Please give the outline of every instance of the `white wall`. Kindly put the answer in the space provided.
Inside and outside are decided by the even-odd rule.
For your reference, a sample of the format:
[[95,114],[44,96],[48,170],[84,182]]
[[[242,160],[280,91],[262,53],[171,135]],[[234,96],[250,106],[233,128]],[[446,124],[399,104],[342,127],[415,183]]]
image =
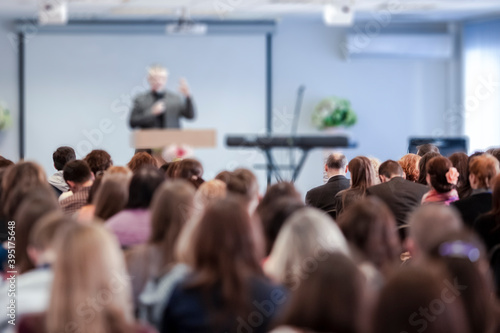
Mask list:
[[10,110],[13,117],[13,121],[12,128],[7,131],[0,132],[0,155],[15,161],[19,158],[19,154],[18,137],[19,133],[18,128],[18,104],[17,53],[17,48],[13,45],[15,41],[13,33],[13,27],[10,21],[0,20],[0,102],[4,102]]
[[[326,28],[320,20],[287,19],[280,22],[274,40],[273,102],[275,114],[274,126],[277,132],[287,132],[295,101],[296,90],[301,83],[307,86],[298,133],[317,133],[316,129],[310,124],[310,113],[320,99],[332,95],[349,98],[359,117],[359,123],[349,131],[359,143],[358,149],[345,151],[350,158],[360,154],[373,155],[382,160],[390,158],[397,159],[406,153],[408,136],[421,136],[447,133],[447,125],[444,118],[445,111],[450,108],[450,67],[447,61],[408,59],[356,59],[349,62],[344,59],[339,46],[343,40],[344,32],[343,28]],[[220,72],[221,79],[216,81],[199,67],[188,76],[197,97],[202,97],[205,89],[212,89],[214,85],[225,84],[218,94],[212,94],[214,99],[219,99],[225,110],[238,110],[239,98],[228,98],[235,95],[231,84],[222,80],[228,73]],[[219,119],[236,132],[261,132],[264,128],[265,102],[261,93],[258,97],[242,95],[250,105],[253,113],[242,116]],[[304,194],[310,188],[322,183],[323,150],[315,150],[311,154],[297,183],[299,190]],[[108,96],[109,102],[120,96],[110,84],[113,78],[103,78],[100,67],[103,59],[90,57],[88,61],[95,64],[96,72],[87,72],[83,79],[99,85],[98,96]],[[12,91],[11,100],[15,101],[15,75],[15,58],[2,47],[0,66],[2,73],[0,84],[8,87],[7,91]],[[237,160],[244,160],[247,166],[262,162],[262,155],[249,151],[236,152],[231,150],[225,154],[237,154]],[[216,164],[226,168],[228,162],[222,154],[212,159],[206,154],[201,159],[210,166],[207,171],[212,174],[218,171]],[[117,85],[130,88],[142,77],[136,67],[124,83],[125,76],[116,81]],[[17,137],[11,132],[8,141],[1,142],[2,152],[8,146],[10,151],[17,152]],[[56,124],[49,120],[51,110],[48,114],[40,115],[39,123],[57,130]],[[75,103],[82,101],[82,94],[92,98],[88,91],[73,92],[69,89],[65,94],[76,94]],[[133,63],[133,54],[140,51],[132,49],[130,54],[119,54],[127,63]],[[287,154],[278,151],[277,157],[280,162],[287,162]],[[67,86],[71,87],[72,83],[78,76],[68,73]],[[201,118],[185,127],[203,127]],[[244,117],[253,117],[252,126],[246,126]],[[10,79],[4,79],[3,69],[8,69]],[[206,115],[216,110],[208,110],[200,103],[200,109],[205,109]],[[75,135],[81,136],[81,129],[74,129]],[[263,59],[257,59],[258,66],[264,65]],[[116,59],[115,54],[109,54],[110,59]],[[231,61],[240,62],[240,58],[236,57]],[[33,75],[35,68],[27,68]],[[66,48],[72,48],[69,39]],[[243,70],[257,70],[257,66],[250,69]],[[265,80],[261,81],[263,91]],[[35,38],[29,43],[37,43]],[[261,178],[264,172],[258,171]],[[4,59],[4,53],[10,55]],[[232,69],[235,64],[228,64]]]
[[[381,160],[398,159],[407,152],[408,136],[427,136],[446,133],[446,125],[443,115],[448,106],[448,62],[435,60],[401,59],[355,59],[348,61],[344,59],[341,49],[344,33],[343,28],[326,28],[321,21],[305,21],[284,20],[280,25],[275,39],[274,66],[274,107],[276,111],[291,113],[294,106],[296,89],[301,84],[307,85],[300,123],[299,132],[305,133],[317,131],[310,122],[310,114],[318,101],[325,97],[332,95],[348,98],[358,115],[359,123],[349,130],[359,144],[358,148],[344,151],[350,159],[360,154],[375,156]],[[322,150],[315,150],[311,154],[297,183],[303,194],[310,188],[322,183],[323,158],[324,154]]]

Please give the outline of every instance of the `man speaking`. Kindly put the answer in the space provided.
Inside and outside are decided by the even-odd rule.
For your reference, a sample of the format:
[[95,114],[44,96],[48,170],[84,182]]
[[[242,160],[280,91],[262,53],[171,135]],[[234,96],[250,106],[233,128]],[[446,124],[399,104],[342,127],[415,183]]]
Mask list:
[[148,70],[148,81],[151,87],[151,91],[142,94],[135,98],[130,118],[130,126],[133,128],[180,128],[180,118],[184,117],[188,119],[193,119],[195,115],[194,105],[190,96],[189,88],[185,80],[181,78],[179,89],[181,96],[170,91],[164,89],[168,76],[168,72],[164,67],[157,65],[153,65]]

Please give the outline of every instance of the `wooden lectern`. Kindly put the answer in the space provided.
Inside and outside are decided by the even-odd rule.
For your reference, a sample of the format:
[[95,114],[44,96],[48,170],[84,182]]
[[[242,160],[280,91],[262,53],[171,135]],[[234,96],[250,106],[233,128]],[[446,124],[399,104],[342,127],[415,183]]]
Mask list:
[[195,148],[209,148],[216,147],[216,130],[212,129],[205,129],[201,130],[197,129],[144,129],[142,130],[137,130],[132,132],[132,146],[136,149],[152,149],[163,148],[172,144],[185,145]]

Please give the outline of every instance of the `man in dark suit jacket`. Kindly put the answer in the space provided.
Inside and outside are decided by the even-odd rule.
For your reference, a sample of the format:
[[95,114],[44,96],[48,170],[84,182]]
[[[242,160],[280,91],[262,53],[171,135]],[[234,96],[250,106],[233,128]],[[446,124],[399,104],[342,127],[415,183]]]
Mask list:
[[184,117],[191,120],[195,115],[194,105],[191,98],[188,86],[185,80],[181,80],[179,89],[182,96],[164,89],[168,77],[168,73],[166,69],[160,66],[153,66],[149,69],[148,80],[152,90],[140,95],[135,98],[129,122],[132,128],[180,128],[180,118]]
[[334,199],[337,193],[350,187],[350,180],[345,177],[347,164],[347,159],[342,153],[333,153],[328,158],[325,165],[325,171],[329,179],[325,184],[312,189],[307,192],[305,200],[307,205],[312,206],[327,212],[334,218],[336,217],[335,210],[335,204]]
[[388,160],[380,165],[379,170],[379,176],[381,183],[367,189],[367,195],[374,195],[378,197],[387,204],[393,213],[399,226],[407,224],[408,214],[421,204],[421,201],[424,194],[429,191],[429,187],[404,179],[404,172],[398,162],[392,160]]

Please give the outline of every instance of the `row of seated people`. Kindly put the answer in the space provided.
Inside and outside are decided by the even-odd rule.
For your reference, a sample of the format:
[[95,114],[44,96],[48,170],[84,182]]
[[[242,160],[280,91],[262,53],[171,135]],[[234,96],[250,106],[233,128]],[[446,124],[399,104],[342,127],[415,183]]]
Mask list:
[[[83,160],[77,160],[71,147],[61,147],[53,155],[57,173],[47,180],[44,170],[34,162],[12,162],[0,158],[1,206],[6,251],[15,238],[15,256],[4,258],[4,281],[0,286],[0,306],[8,312],[0,320],[0,331],[5,332],[381,332],[500,332],[498,278],[499,261],[494,246],[500,224],[500,189],[499,162],[490,153],[475,154],[465,168],[470,190],[463,191],[464,169],[438,153],[426,153],[419,159],[407,154],[400,162],[386,161],[377,169],[379,182],[371,160],[361,156],[347,162],[344,156],[332,153],[324,166],[330,178],[326,184],[307,193],[305,204],[293,184],[285,182],[274,184],[260,197],[256,176],[246,168],[220,172],[215,179],[204,181],[202,164],[192,158],[158,167],[157,159],[144,152],[136,153],[127,166],[113,166],[110,155],[101,150],[92,152]],[[467,202],[482,194],[489,194],[490,204],[478,210],[472,224],[465,222]],[[345,185],[332,194],[329,186],[341,179]],[[352,176],[350,181],[344,181],[346,166]],[[413,183],[423,175],[428,185]],[[481,205],[473,202],[469,206],[475,209]]]

